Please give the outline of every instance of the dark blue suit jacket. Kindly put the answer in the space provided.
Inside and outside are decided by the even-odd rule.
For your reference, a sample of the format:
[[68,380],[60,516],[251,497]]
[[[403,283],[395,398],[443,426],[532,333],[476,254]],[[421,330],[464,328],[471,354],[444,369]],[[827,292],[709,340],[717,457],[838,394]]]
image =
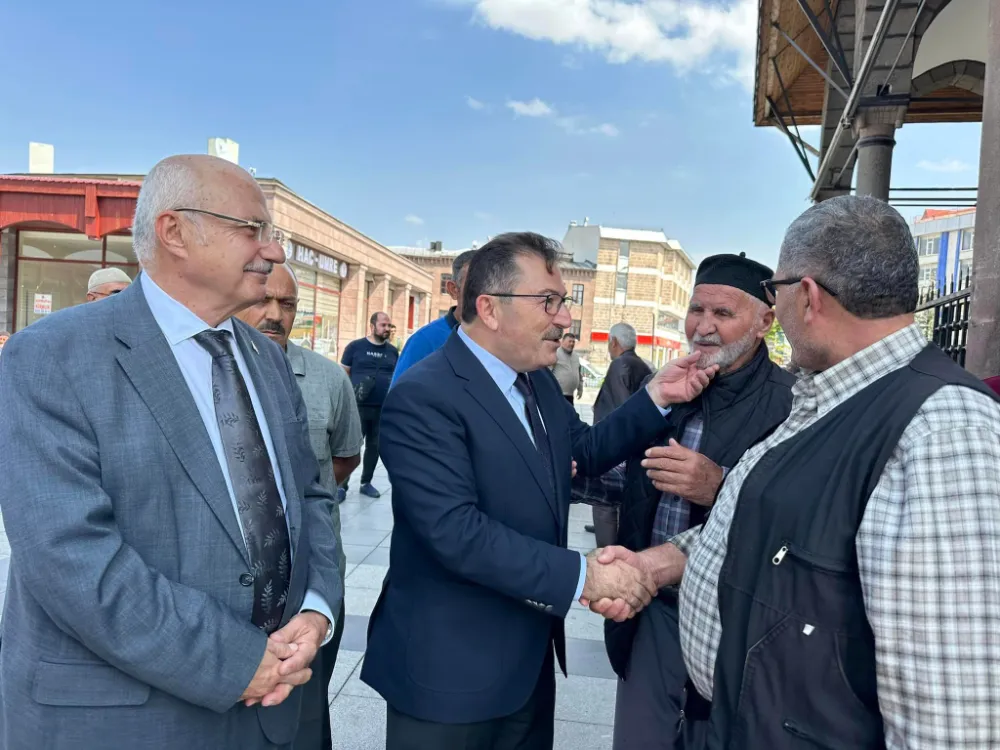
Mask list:
[[379,448],[391,480],[394,517],[389,572],[369,625],[369,640],[361,678],[402,713],[428,721],[459,724],[511,715],[527,702],[536,684],[551,641],[565,672],[564,620],[578,586],[581,563],[579,553],[565,548],[570,497],[571,461],[575,457],[580,473],[599,475],[648,445],[665,429],[665,422],[644,389],[593,429],[581,421],[547,368],[529,374],[549,438],[555,469],[555,493],[529,435],[490,375],[455,333],[444,346],[408,371],[392,388],[382,409]]

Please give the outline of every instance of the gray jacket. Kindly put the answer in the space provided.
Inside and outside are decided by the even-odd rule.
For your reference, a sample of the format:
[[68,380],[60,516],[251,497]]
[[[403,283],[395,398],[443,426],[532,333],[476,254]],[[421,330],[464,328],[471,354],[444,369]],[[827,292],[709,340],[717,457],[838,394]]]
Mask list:
[[[16,750],[126,748],[133,750],[258,749],[291,742],[298,726],[299,691],[277,708],[248,708],[237,702],[264,655],[266,636],[250,623],[253,587],[242,584],[250,570],[247,552],[219,463],[193,399],[137,282],[116,297],[59,312],[25,329],[6,344],[0,369],[0,454],[4,457],[0,501],[12,551],[0,654],[0,747]],[[277,345],[235,319],[235,332],[269,426],[284,485],[293,562],[285,622],[298,611],[307,588],[316,590],[337,612],[342,596],[329,493],[319,485],[317,463],[309,447],[305,408],[290,367]]]

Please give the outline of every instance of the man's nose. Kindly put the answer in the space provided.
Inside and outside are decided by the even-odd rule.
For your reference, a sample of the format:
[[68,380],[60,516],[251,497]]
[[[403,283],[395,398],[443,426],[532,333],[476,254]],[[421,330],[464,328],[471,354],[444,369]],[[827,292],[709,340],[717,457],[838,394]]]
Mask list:
[[276,240],[272,240],[263,247],[260,253],[261,258],[273,263],[282,263],[286,260],[284,250]]
[[565,305],[561,305],[558,312],[554,318],[553,323],[561,328],[566,329],[570,328],[572,324],[572,318],[569,311]]

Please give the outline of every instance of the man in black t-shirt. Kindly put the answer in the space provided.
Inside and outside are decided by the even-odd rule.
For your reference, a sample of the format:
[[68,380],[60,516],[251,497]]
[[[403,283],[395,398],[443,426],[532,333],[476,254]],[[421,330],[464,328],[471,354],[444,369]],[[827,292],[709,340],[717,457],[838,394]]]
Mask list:
[[[391,323],[389,316],[383,312],[377,312],[370,317],[370,334],[365,338],[356,340],[347,345],[342,356],[342,365],[350,377],[356,393],[365,443],[360,490],[361,494],[374,498],[380,497],[379,491],[372,486],[371,482],[378,460],[378,435],[382,406],[386,396],[398,358],[398,350],[389,342]],[[346,492],[348,480],[343,483],[342,490]]]

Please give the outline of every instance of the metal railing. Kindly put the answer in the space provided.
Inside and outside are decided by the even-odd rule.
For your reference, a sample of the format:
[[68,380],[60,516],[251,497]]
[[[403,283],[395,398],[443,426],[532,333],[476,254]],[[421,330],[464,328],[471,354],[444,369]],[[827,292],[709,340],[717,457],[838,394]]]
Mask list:
[[927,289],[921,292],[917,309],[918,319],[922,319],[928,338],[936,344],[960,366],[965,367],[966,348],[969,320],[971,289],[971,274],[966,274],[964,278],[952,280],[950,287]]

